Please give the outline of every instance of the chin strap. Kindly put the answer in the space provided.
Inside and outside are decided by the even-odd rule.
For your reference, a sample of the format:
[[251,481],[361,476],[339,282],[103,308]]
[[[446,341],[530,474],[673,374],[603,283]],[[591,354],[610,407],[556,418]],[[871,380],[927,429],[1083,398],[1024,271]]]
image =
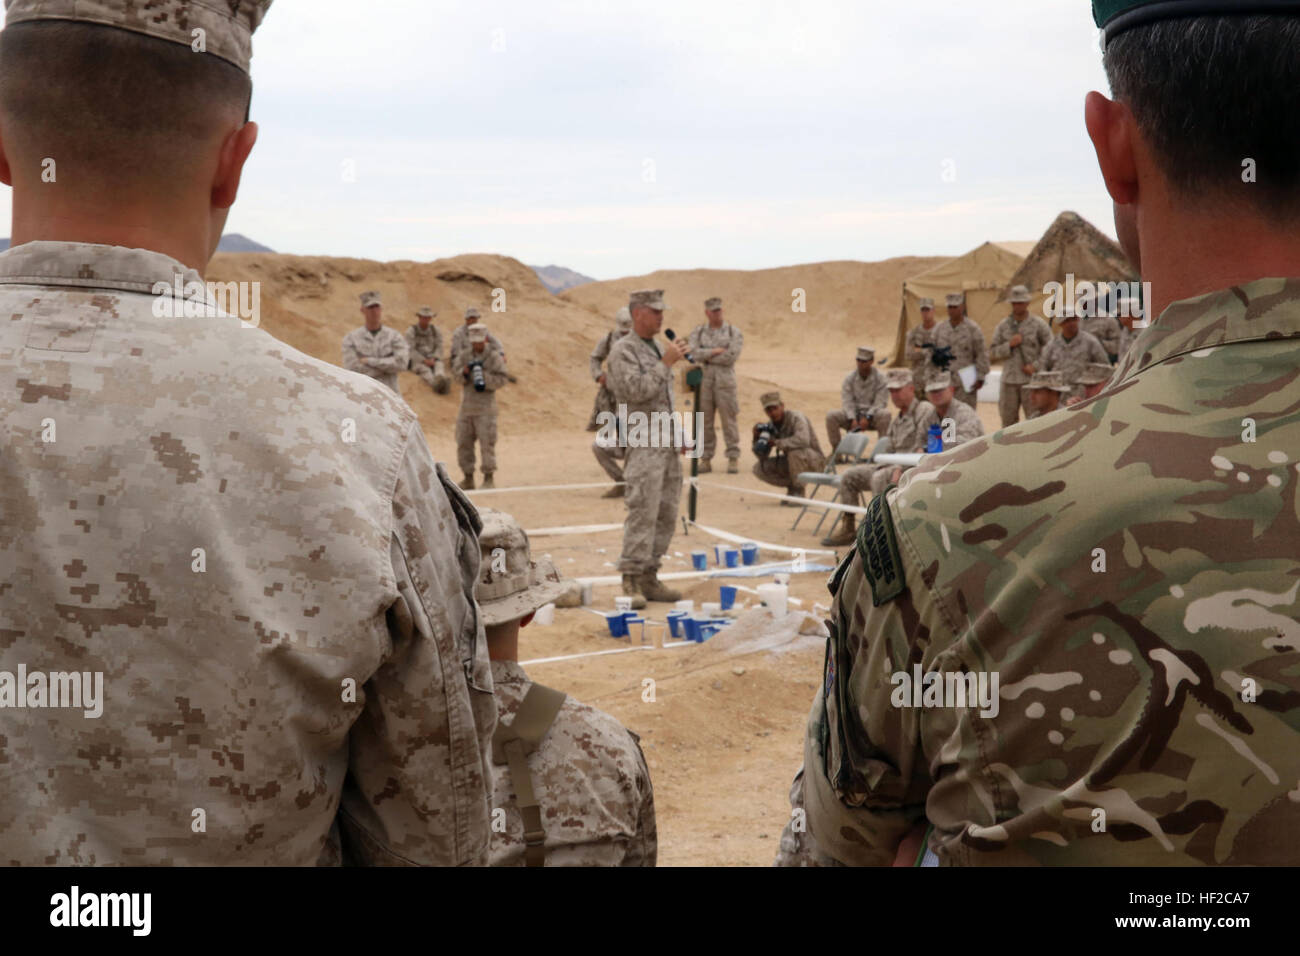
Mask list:
[[527,755],[533,752],[553,724],[567,696],[562,692],[534,683],[527,692],[512,722],[508,725],[498,722],[492,741],[493,764],[508,766],[524,828],[526,866],[532,867],[544,866],[545,834],[538,800],[526,759]]

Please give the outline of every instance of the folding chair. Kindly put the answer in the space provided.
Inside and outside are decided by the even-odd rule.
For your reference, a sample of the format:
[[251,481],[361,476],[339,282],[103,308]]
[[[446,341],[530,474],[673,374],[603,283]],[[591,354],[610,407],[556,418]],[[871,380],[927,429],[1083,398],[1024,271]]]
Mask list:
[[[841,455],[851,458],[850,465],[860,464],[865,460],[864,453],[869,442],[869,435],[865,432],[852,432],[843,436],[839,444],[827,462],[824,471],[819,473],[809,472],[799,474],[793,483],[801,485],[813,485],[813,490],[807,501],[812,502],[822,487],[829,487],[835,489],[831,502],[838,501],[841,478],[837,473],[837,462]],[[795,530],[811,505],[804,504],[795,519],[791,530]],[[831,513],[832,509],[822,509],[822,514],[813,533],[819,532],[827,516]]]

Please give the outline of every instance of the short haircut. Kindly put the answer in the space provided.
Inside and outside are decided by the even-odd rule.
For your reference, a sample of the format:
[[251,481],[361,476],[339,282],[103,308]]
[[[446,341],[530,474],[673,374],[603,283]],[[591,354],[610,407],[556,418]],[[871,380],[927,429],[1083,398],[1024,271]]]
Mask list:
[[31,151],[122,182],[166,175],[191,155],[188,148],[209,138],[215,124],[248,115],[252,86],[248,74],[217,56],[195,52],[183,45],[124,30],[72,21],[21,22],[0,31],[0,110],[8,121],[6,134],[11,150],[15,141]]
[[[1128,30],[1107,43],[1103,60],[1114,97],[1129,107],[1173,187],[1185,198],[1243,202],[1273,222],[1288,222],[1300,214],[1300,115],[1295,102],[1300,86],[1300,16],[1258,15],[1227,17],[1197,17],[1166,20]],[[1245,161],[1254,159],[1256,182],[1244,181]]]

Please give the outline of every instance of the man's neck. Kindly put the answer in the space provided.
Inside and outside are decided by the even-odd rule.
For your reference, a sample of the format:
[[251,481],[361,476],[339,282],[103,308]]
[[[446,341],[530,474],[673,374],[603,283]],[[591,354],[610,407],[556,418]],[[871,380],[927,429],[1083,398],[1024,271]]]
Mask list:
[[709,328],[716,331],[720,329],[724,325],[723,321],[720,319],[715,322],[711,320],[708,323]]
[[181,208],[163,211],[134,206],[112,205],[101,199],[74,199],[66,197],[58,204],[31,203],[23,190],[13,192],[12,246],[35,241],[87,243],[147,250],[165,255],[202,274],[207,268],[211,247],[210,222],[205,209],[198,213]]
[[1300,277],[1300,233],[1294,222],[1281,225],[1263,223],[1253,211],[1236,206],[1216,209],[1212,213],[1187,211],[1183,202],[1176,209],[1157,195],[1146,209],[1139,209],[1137,228],[1140,239],[1140,259],[1142,279],[1150,283],[1151,301],[1147,304],[1148,318],[1155,320],[1174,302],[1237,286],[1262,278]]
[[946,417],[951,404],[951,399],[949,404],[942,406],[942,407],[937,404],[932,403],[939,418]]
[[954,328],[960,325],[963,321],[963,317],[959,317],[949,319],[950,323]]

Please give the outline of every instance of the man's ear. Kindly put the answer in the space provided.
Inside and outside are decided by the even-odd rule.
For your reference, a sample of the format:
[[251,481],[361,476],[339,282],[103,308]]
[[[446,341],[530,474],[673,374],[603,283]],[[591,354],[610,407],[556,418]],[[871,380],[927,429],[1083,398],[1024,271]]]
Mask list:
[[1109,193],[1116,204],[1129,205],[1136,201],[1138,194],[1137,164],[1135,151],[1138,132],[1135,119],[1127,106],[1095,91],[1087,95],[1085,103],[1085,124],[1096,153],[1102,175]]
[[236,200],[244,166],[257,140],[258,128],[256,123],[250,121],[232,131],[223,142],[220,155],[211,190],[211,203],[214,208],[229,209]]

